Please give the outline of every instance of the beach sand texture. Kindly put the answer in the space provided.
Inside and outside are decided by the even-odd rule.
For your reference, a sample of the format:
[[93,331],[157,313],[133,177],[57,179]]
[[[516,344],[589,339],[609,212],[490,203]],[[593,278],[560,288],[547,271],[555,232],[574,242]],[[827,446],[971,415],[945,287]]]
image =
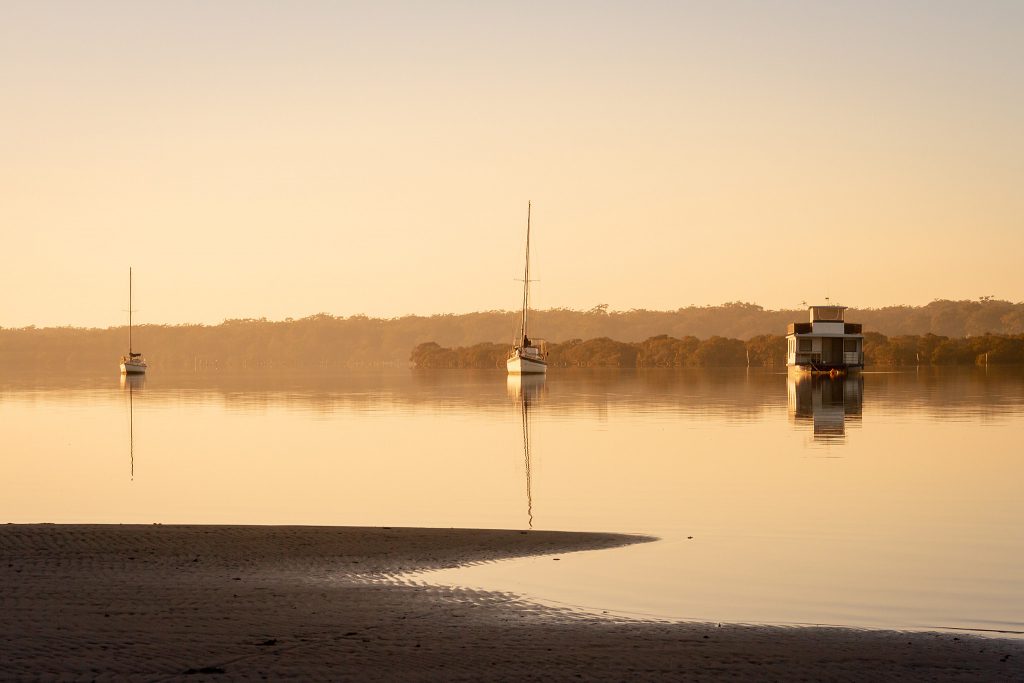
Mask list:
[[402,528],[43,525],[0,526],[0,673],[5,680],[257,680],[261,679],[336,680],[892,680],[1024,681],[1024,642],[959,634],[625,621],[534,605],[515,595],[428,586],[404,576],[407,572],[530,555],[614,547],[650,539],[610,534]]

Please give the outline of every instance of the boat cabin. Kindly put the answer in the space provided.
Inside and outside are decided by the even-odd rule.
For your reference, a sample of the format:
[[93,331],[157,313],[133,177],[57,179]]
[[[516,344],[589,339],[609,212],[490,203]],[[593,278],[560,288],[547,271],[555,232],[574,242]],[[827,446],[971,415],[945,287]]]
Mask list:
[[862,369],[864,364],[862,325],[844,322],[845,306],[826,305],[809,307],[809,323],[789,323],[787,331],[787,367],[802,371],[831,373]]

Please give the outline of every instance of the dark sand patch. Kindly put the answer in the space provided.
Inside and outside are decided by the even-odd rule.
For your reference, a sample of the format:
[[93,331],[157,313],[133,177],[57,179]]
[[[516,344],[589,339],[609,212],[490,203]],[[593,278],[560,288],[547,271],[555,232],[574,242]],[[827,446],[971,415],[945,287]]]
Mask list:
[[514,595],[425,586],[402,579],[401,573],[527,555],[614,547],[648,539],[609,534],[472,530],[305,527],[119,526],[8,525],[0,528],[0,674],[8,679],[49,679],[226,680],[230,679],[381,680],[685,679],[690,680],[1024,680],[1024,642],[952,634],[648,622],[614,621],[533,605]]

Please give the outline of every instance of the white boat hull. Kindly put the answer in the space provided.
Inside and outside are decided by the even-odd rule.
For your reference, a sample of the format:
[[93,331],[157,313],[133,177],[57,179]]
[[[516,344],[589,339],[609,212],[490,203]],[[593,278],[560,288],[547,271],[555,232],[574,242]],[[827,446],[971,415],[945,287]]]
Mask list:
[[517,354],[511,357],[507,361],[507,365],[508,373],[512,375],[539,374],[545,374],[547,369],[546,363],[539,359],[535,360]]
[[121,374],[145,374],[147,367],[146,363],[131,362],[122,362],[120,365],[120,370]]

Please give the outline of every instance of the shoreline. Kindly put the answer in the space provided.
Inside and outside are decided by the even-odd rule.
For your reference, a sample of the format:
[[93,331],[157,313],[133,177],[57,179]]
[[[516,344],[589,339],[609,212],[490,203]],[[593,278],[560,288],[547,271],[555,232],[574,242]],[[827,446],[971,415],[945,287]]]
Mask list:
[[617,534],[539,531],[346,527],[8,524],[0,527],[0,661],[5,679],[133,678],[137,680],[291,678],[307,680],[526,680],[577,677],[592,680],[654,679],[807,680],[1024,680],[1024,642],[989,633],[878,631],[829,626],[779,626],[650,621],[601,616],[531,603],[517,595],[439,586],[407,578],[409,573],[526,556],[618,547],[655,539]]

